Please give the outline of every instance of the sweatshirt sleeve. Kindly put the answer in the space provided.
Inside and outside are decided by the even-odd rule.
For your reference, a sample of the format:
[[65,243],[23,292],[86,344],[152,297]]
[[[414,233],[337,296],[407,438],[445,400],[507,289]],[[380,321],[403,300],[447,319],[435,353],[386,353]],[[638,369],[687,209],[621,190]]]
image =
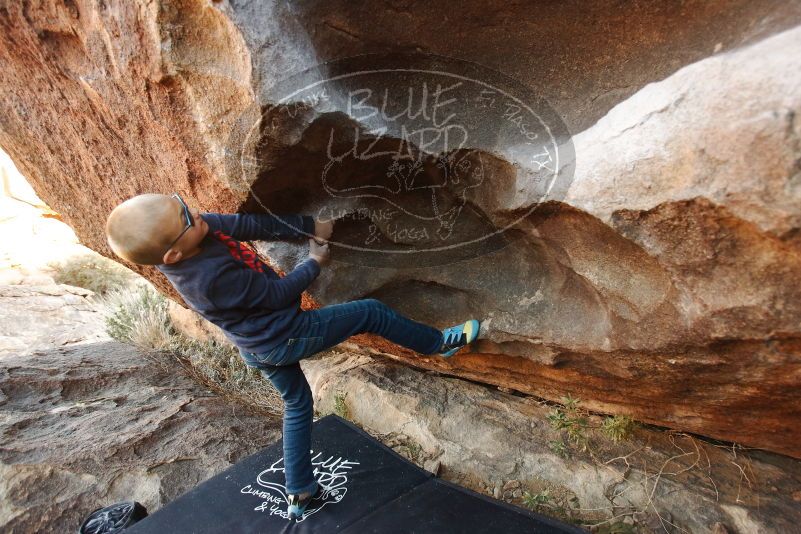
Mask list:
[[208,222],[209,226],[241,241],[287,239],[293,239],[314,236],[315,222],[313,217],[306,215],[291,214],[285,215],[277,215],[261,213],[257,214],[235,214],[203,213],[202,217]]
[[225,268],[213,281],[209,293],[210,300],[219,309],[242,308],[265,308],[273,310],[283,309],[291,305],[300,297],[302,293],[320,273],[320,267],[317,261],[312,258],[308,258],[298,264],[293,271],[279,279],[272,279],[251,269],[239,268],[234,265]]

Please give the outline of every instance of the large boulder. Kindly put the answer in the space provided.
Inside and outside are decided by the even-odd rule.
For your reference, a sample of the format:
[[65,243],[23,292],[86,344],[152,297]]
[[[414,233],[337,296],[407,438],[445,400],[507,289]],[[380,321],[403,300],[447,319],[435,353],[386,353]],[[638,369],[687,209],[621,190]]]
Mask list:
[[[365,208],[363,220],[341,216],[334,233],[334,262],[311,287],[307,308],[367,296],[381,299],[411,317],[442,327],[471,316],[485,320],[476,350],[446,361],[414,354],[370,335],[356,338],[410,365],[439,370],[556,400],[568,392],[595,409],[801,457],[798,366],[801,320],[799,305],[799,144],[801,5],[785,2],[686,2],[680,7],[624,1],[587,9],[579,2],[492,8],[470,1],[449,12],[429,4],[379,10],[349,1],[289,6],[275,2],[205,2],[188,0],[157,3],[15,3],[0,10],[3,27],[0,50],[0,142],[45,201],[63,216],[86,245],[109,256],[101,221],[118,202],[140,192],[179,190],[205,211],[274,210],[314,213],[333,208],[351,214]],[[458,150],[459,167],[441,167],[432,153],[419,169],[391,167],[389,158],[330,159],[328,140],[340,147],[354,140],[390,152],[406,140],[391,124],[363,120],[337,103],[338,92],[284,107],[286,76],[329,60],[377,51],[433,53],[430,66],[458,67],[551,103],[540,110],[554,122],[566,160],[557,160],[561,181],[544,193],[540,176],[549,163],[492,129],[516,121],[478,123],[475,136]],[[455,248],[405,260],[352,246],[374,236],[392,247],[424,246],[445,238],[440,232],[397,233],[395,223],[426,219],[463,240],[477,232],[505,229],[496,240],[462,254]],[[452,172],[433,205],[407,191],[398,220],[385,212],[395,199],[341,194],[385,178],[390,167],[408,184],[409,172],[422,170],[422,185],[433,187],[444,171]],[[279,269],[291,270],[303,247],[268,243],[260,248]],[[178,296],[154,269],[132,266],[178,300]],[[461,218],[440,219],[440,208]]]

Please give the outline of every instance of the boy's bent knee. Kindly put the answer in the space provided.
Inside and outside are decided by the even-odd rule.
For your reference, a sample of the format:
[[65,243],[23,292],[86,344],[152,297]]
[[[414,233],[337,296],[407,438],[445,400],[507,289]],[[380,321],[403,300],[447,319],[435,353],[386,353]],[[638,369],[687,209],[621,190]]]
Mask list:
[[372,309],[379,310],[386,313],[396,313],[391,307],[379,300],[375,299],[364,299],[365,302],[369,304]]

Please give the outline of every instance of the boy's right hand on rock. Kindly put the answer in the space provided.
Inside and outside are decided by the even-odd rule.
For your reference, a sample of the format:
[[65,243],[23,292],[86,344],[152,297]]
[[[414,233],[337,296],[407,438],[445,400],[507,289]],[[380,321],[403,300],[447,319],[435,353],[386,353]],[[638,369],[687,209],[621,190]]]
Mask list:
[[310,248],[309,249],[309,256],[317,261],[320,266],[326,265],[329,261],[330,257],[329,246],[327,242],[325,244],[321,245],[316,242],[314,238],[310,238],[309,241]]

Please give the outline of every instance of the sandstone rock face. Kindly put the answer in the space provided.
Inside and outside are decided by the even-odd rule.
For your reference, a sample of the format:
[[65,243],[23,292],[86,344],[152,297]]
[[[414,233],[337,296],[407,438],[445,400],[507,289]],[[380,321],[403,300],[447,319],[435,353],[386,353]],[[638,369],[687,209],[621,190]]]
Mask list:
[[[796,2],[685,2],[681,7],[622,2],[590,8],[576,1],[550,6],[512,5],[499,10],[469,1],[452,12],[428,5],[388,6],[386,12],[355,3],[185,2],[13,4],[0,9],[3,45],[0,49],[0,142],[41,195],[91,248],[108,255],[100,222],[119,201],[143,191],[179,191],[206,211],[275,210],[316,214],[327,208],[369,211],[367,221],[343,217],[334,228],[333,263],[310,288],[309,307],[364,297],[378,298],[411,317],[443,327],[472,316],[485,320],[475,351],[444,361],[412,354],[371,335],[356,338],[410,365],[434,369],[556,400],[568,392],[594,409],[801,457],[799,394],[801,235],[799,112],[801,108],[801,8]],[[545,197],[537,180],[543,161],[530,159],[520,145],[497,139],[489,146],[467,143],[458,170],[434,208],[464,208],[453,235],[510,227],[493,246],[450,262],[396,261],[351,247],[372,232],[392,246],[426,245],[410,234],[398,235],[381,215],[382,199],[336,196],[321,178],[330,138],[344,145],[355,130],[359,141],[390,150],[399,146],[399,134],[391,129],[379,140],[380,122],[360,123],[356,115],[306,102],[282,116],[280,79],[324,61],[370,52],[421,51],[478,62],[513,78],[548,102],[572,138],[575,161],[559,161],[558,170],[573,175]],[[338,193],[386,173],[385,159],[354,159],[332,166]],[[304,251],[295,244],[266,244],[261,249],[279,269],[289,270]],[[441,177],[432,153],[422,161],[426,186]],[[421,217],[419,198],[407,194],[402,219]],[[177,296],[152,268],[137,268],[173,297]]]
[[[0,286],[0,342],[0,358],[10,355],[57,346],[63,346],[100,341],[107,341],[108,337],[98,332],[96,307],[87,299],[93,292],[77,287],[55,283],[40,286],[24,285]],[[35,328],[31,328],[31,314],[35,314],[37,319]]]
[[[792,532],[801,518],[801,510],[792,495],[801,478],[798,462],[776,455],[731,449],[707,443],[687,435],[640,428],[628,439],[615,443],[599,432],[588,430],[588,451],[569,445],[569,455],[555,453],[552,443],[563,438],[545,419],[551,408],[527,398],[378,359],[373,356],[349,351],[300,362],[314,392],[316,407],[323,412],[333,411],[336,395],[343,395],[349,418],[396,448],[426,469],[437,464],[441,477],[522,506],[522,490],[532,493],[548,492],[548,504],[541,511],[550,515],[566,514],[588,525],[616,516],[610,523],[636,521],[638,532],[710,532],[716,523],[732,532]],[[747,473],[747,482],[738,465]]]
[[[280,420],[265,417],[209,393],[179,371],[154,364],[131,347],[105,339],[94,339],[87,342],[17,351],[5,350],[0,357],[0,482],[0,531],[12,533],[74,531],[92,510],[123,500],[137,500],[152,512],[238,460],[281,438]],[[31,299],[33,305],[44,297],[20,296],[5,286],[0,294],[0,310],[13,300]],[[38,292],[62,299],[66,308],[74,307],[69,291],[57,297],[59,285]],[[29,321],[48,316],[50,310],[30,308],[23,313]],[[98,318],[83,317],[83,328],[97,333]],[[35,292],[35,288],[19,286],[11,289]]]

